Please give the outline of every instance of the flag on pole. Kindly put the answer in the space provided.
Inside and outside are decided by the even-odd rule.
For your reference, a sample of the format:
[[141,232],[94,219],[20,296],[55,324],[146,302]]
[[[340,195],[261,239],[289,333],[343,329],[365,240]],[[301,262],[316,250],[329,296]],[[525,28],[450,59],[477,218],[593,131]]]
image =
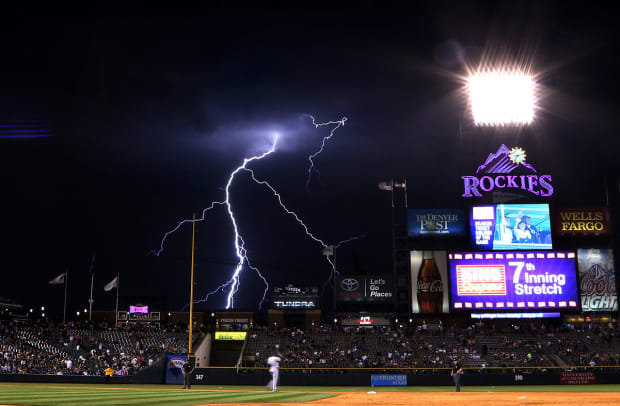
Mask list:
[[49,283],[50,285],[63,284],[65,283],[66,276],[66,272],[59,275],[55,278],[49,281]]
[[392,189],[392,182],[388,182],[384,181],[378,184],[378,186],[380,190],[391,191]]
[[118,288],[118,277],[117,275],[114,279],[104,286],[104,290],[107,291],[109,291],[115,288]]

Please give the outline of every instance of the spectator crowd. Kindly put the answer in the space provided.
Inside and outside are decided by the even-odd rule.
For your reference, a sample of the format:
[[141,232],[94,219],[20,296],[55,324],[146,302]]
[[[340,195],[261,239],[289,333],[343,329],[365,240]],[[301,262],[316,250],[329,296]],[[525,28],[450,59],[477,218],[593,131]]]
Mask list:
[[182,354],[187,352],[187,333],[179,331],[172,327],[163,329],[138,325],[114,328],[105,325],[82,327],[71,324],[60,327],[42,324],[17,323],[5,321],[0,323],[0,373],[23,374],[70,375],[104,375],[104,371],[109,368],[115,371],[115,375],[133,375],[141,370],[150,366],[166,354]]

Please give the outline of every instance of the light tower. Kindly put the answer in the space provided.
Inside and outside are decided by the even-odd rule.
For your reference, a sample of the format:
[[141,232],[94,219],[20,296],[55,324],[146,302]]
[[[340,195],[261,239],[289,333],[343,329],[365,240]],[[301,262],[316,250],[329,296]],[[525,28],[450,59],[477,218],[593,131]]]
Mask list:
[[466,86],[474,125],[491,127],[506,126],[522,126],[531,124],[534,120],[537,107],[537,85],[534,77],[526,72],[516,69],[509,70],[500,69],[498,70],[483,70],[471,73],[466,82]]

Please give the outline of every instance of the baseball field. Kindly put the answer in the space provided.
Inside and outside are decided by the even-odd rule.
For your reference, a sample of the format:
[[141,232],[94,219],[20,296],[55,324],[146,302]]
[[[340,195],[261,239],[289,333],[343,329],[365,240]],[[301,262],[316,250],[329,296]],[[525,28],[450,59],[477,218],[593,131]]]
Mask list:
[[190,405],[247,405],[251,404],[320,405],[444,405],[473,406],[494,405],[615,405],[620,404],[620,385],[511,386],[463,387],[461,393],[455,393],[451,387],[281,387],[279,393],[273,393],[266,388],[253,386],[196,386],[190,390],[184,390],[168,385],[112,385],[0,383],[0,405],[80,406],[85,405],[119,406],[146,405],[169,405],[173,406]]

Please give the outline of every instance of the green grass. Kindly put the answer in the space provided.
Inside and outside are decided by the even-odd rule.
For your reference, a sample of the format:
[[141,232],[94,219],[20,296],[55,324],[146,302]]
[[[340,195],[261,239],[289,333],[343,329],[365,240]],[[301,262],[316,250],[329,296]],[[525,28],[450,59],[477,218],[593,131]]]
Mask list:
[[[231,386],[195,385],[192,390],[184,390],[172,385],[114,385],[70,384],[0,383],[0,405],[59,406],[77,406],[100,405],[104,406],[165,405],[176,406],[215,403],[279,403],[312,401],[334,396],[338,396],[338,392],[374,391],[379,392],[451,392],[455,389],[451,386],[399,387],[313,387],[287,386],[281,387],[279,393],[272,393],[266,388],[258,386]],[[620,392],[620,385],[550,385],[544,386],[528,385],[516,386],[494,386],[462,387],[462,392]]]
[[336,396],[338,394],[314,392],[310,393],[288,392],[273,393],[266,388],[254,387],[244,390],[213,391],[214,387],[195,387],[190,390],[181,390],[178,386],[174,387],[163,385],[105,385],[0,383],[0,404],[39,406],[86,406],[90,405],[113,406],[132,406],[136,405],[153,406],[159,405],[174,406],[194,405],[212,403],[232,403],[236,402],[263,403],[306,402]]

